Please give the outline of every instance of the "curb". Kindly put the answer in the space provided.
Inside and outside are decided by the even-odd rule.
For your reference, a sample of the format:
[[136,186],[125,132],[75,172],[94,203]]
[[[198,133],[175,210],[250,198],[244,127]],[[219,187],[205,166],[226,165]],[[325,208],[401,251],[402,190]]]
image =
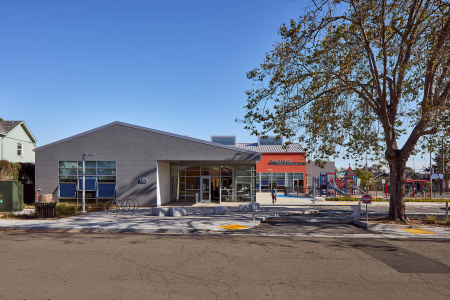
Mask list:
[[403,225],[387,224],[373,223],[369,223],[355,219],[354,218],[353,222],[355,225],[368,229],[407,229],[420,228],[420,226],[410,225]]

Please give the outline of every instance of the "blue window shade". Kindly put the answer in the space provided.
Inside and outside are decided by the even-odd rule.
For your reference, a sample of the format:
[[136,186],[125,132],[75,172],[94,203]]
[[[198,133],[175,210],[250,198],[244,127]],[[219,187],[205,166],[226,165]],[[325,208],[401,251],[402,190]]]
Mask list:
[[[85,190],[96,190],[96,177],[85,177],[86,186]],[[79,177],[78,184],[78,190],[82,190],[83,188],[83,182],[82,177]]]
[[262,179],[261,181],[261,185],[265,186],[263,185],[269,185],[269,180],[267,179]]
[[279,185],[284,186],[285,184],[285,180],[277,180],[277,185]]
[[67,198],[72,198],[76,197],[76,185],[75,183],[73,184],[60,184],[60,196],[58,197]]
[[102,197],[113,198],[115,197],[115,191],[116,185],[114,184],[99,184],[98,187],[98,197]]

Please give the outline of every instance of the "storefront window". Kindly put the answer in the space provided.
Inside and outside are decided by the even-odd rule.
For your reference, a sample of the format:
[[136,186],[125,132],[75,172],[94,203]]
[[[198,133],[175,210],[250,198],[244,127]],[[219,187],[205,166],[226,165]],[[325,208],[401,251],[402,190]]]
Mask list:
[[[256,180],[256,165],[216,165],[203,164],[199,165],[171,165],[171,201],[181,201],[192,202],[196,201],[196,193],[200,193],[200,185],[202,177],[208,177],[211,186],[209,187],[210,193],[210,197],[212,201],[251,201],[252,197],[255,192]],[[187,171],[185,175],[180,175],[183,168]]]

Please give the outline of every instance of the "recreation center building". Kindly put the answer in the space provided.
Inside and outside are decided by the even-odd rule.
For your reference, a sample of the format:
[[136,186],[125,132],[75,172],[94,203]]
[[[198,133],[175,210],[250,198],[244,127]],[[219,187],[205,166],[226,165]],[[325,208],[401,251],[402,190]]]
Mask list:
[[[277,141],[274,137],[258,138],[257,143],[236,143],[236,136],[212,136],[210,141],[203,140],[116,121],[80,134],[49,144],[34,149],[36,164],[36,188],[41,189],[40,194],[53,194],[55,201],[74,202],[81,203],[82,193],[82,166],[83,154],[94,154],[85,156],[85,187],[86,202],[89,203],[111,199],[137,198],[142,206],[158,206],[171,202],[224,202],[255,201],[257,192],[268,192],[272,187],[282,192],[285,186],[308,186],[308,174],[312,172],[312,164],[306,164],[306,154],[299,144],[291,144],[283,150],[282,140]],[[315,172],[334,172],[334,162],[324,169],[315,168]]]

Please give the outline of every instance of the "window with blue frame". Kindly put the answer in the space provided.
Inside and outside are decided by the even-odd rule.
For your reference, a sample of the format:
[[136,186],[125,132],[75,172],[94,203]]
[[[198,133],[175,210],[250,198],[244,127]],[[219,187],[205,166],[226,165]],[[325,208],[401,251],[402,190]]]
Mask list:
[[66,198],[72,198],[76,197],[76,184],[73,184],[61,183],[59,189],[59,197]]
[[[85,181],[86,187],[85,189],[87,198],[115,198],[116,186],[116,161],[85,161]],[[82,161],[59,161],[59,198],[79,198],[83,188],[82,175]]]
[[280,186],[284,186],[285,184],[285,180],[283,179],[278,179],[277,181],[277,185]]
[[98,195],[96,195],[100,198],[111,198],[115,197],[115,193],[116,185],[114,184],[99,184],[98,187]]

